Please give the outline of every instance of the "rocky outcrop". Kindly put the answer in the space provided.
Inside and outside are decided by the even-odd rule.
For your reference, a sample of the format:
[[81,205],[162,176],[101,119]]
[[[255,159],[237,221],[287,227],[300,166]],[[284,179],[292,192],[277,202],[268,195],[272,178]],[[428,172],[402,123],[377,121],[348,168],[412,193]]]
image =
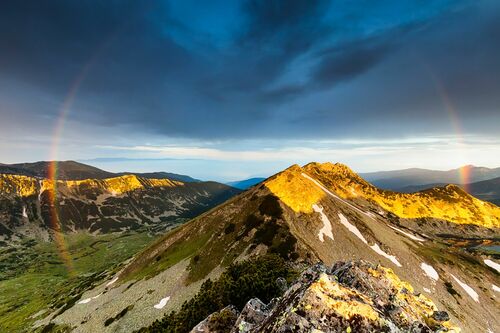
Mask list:
[[[414,332],[460,332],[460,328],[453,325],[450,321],[449,315],[444,311],[439,311],[432,301],[420,293],[416,293],[410,284],[399,279],[392,270],[379,265],[376,266],[364,261],[338,262],[331,268],[319,264],[307,269],[283,295],[266,305],[257,299],[251,299],[237,317],[235,308],[229,307],[213,314],[194,328],[192,332],[229,332],[233,333],[252,332]],[[217,318],[225,319],[223,324],[217,325]],[[232,318],[232,325],[228,325],[228,318]]]

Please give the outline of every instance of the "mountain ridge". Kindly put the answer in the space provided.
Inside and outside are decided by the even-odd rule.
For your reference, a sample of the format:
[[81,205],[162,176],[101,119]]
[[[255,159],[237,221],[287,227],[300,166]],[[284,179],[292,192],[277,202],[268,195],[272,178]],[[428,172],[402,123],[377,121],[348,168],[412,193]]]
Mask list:
[[132,174],[100,179],[66,180],[54,180],[40,177],[11,174],[0,174],[0,241],[27,236],[42,235],[47,238],[46,231],[50,232],[54,227],[51,220],[55,207],[62,232],[73,232],[80,230],[107,232],[134,229],[147,225],[156,230],[171,226],[175,221],[193,217],[200,213],[240,192],[240,190],[215,182],[183,182],[165,178],[161,179],[145,178]]
[[57,170],[57,179],[62,180],[104,179],[118,177],[128,175],[136,175],[143,178],[161,179],[165,178],[185,182],[199,182],[200,180],[184,175],[166,172],[151,172],[145,173],[123,172],[117,172],[117,173],[106,171],[90,165],[70,160],[66,161],[41,161],[28,163],[6,164],[0,164],[0,174],[15,174],[41,178],[49,178],[49,169],[55,167]]
[[[490,227],[500,227],[500,208],[490,203],[484,202],[471,196],[458,186],[451,184],[442,187],[429,189],[425,191],[408,194],[382,190],[378,189],[353,172],[350,168],[342,164],[322,163],[310,163],[301,168],[296,164],[265,181],[266,186],[284,202],[298,212],[311,213],[312,205],[324,196],[324,192],[319,189],[313,190],[304,179],[295,180],[304,176],[303,171],[317,179],[327,187],[331,188],[343,199],[354,199],[358,198],[375,201],[382,208],[402,218],[419,218],[426,217],[439,218],[455,223],[470,223]],[[290,190],[286,183],[293,182],[295,186],[301,183],[301,187]],[[458,206],[459,200],[468,201],[463,206]],[[284,188],[288,192],[284,194],[280,187]],[[439,206],[433,213],[433,206]],[[286,178],[285,184],[280,183]]]

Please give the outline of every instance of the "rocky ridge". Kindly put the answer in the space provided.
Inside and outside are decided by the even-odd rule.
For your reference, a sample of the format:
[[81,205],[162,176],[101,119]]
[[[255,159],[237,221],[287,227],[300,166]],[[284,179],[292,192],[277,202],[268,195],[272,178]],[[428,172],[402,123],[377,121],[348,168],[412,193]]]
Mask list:
[[233,306],[229,306],[218,312],[211,315],[194,327],[191,333],[202,332],[206,333],[281,332],[388,332],[461,332],[459,328],[452,323],[447,312],[439,310],[429,298],[418,292],[408,283],[399,279],[391,269],[363,261],[338,262],[330,268],[320,263],[304,271],[301,275],[280,298],[274,299],[268,304],[264,304],[258,299],[251,299],[240,312]]

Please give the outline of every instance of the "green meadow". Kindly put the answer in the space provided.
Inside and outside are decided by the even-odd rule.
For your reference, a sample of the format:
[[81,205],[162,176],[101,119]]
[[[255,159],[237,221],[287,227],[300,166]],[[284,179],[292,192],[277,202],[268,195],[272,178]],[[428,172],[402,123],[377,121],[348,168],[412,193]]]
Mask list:
[[65,246],[70,257],[72,269],[68,270],[67,266],[62,259],[58,249],[54,242],[38,242],[34,240],[27,240],[15,247],[4,247],[0,249],[0,332],[32,332],[31,326],[35,321],[43,318],[51,312],[64,310],[80,299],[82,292],[88,288],[101,282],[119,269],[124,260],[128,259],[156,238],[145,232],[129,232],[120,234],[92,235],[85,233],[76,233],[65,236]]

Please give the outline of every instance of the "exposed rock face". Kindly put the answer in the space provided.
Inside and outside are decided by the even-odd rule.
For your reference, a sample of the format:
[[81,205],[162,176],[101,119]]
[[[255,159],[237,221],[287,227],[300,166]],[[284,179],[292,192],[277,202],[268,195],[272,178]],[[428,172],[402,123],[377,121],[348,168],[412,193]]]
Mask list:
[[376,266],[364,261],[338,262],[330,269],[320,264],[307,269],[282,297],[273,301],[267,306],[257,299],[250,300],[234,322],[231,328],[227,328],[227,320],[225,330],[211,330],[206,323],[210,322],[215,327],[214,318],[220,317],[227,308],[211,316],[197,326],[192,332],[198,332],[197,329],[204,328],[199,332],[229,332],[233,333],[252,332],[461,332],[459,328],[450,323],[448,314],[444,311],[439,311],[431,300],[419,293],[415,293],[411,285],[399,279],[391,270],[380,265]]

